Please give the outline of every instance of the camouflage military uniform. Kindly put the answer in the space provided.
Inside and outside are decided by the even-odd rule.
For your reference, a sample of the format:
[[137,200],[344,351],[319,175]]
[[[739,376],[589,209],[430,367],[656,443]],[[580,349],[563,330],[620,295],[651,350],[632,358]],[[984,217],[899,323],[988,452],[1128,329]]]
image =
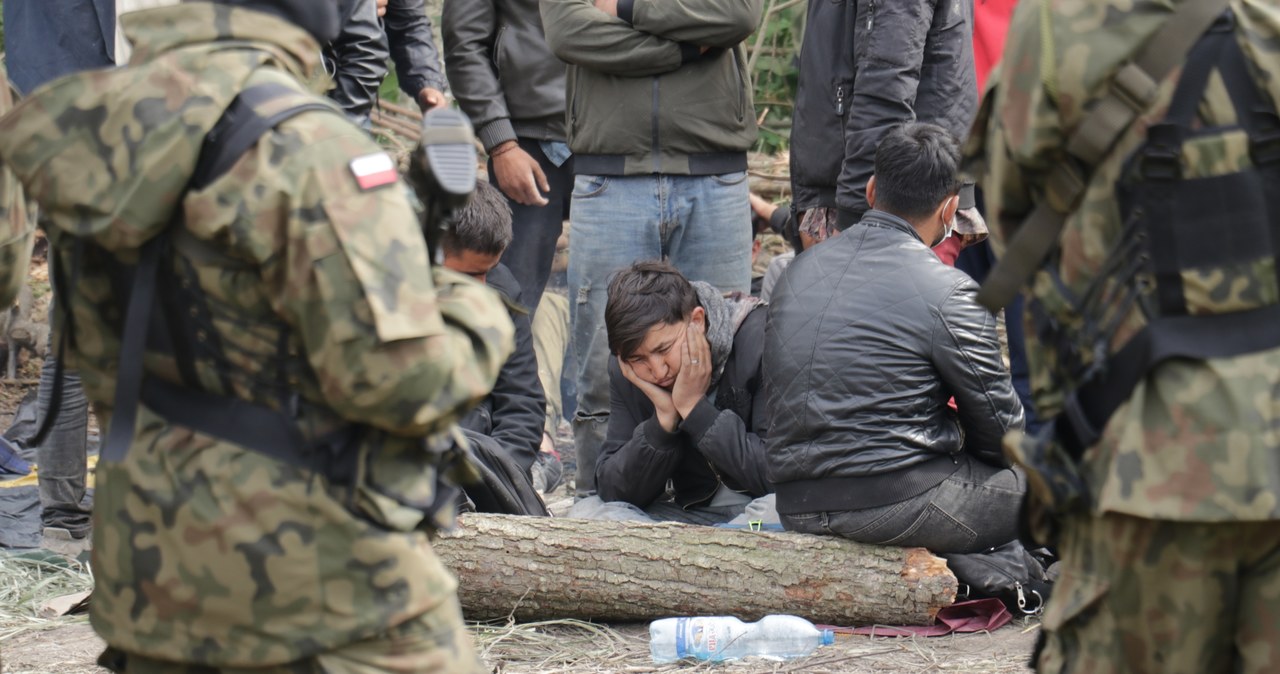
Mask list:
[[[309,111],[281,123],[206,189],[184,192],[205,136],[240,90],[262,83],[277,82],[296,92],[255,110],[261,115],[312,100],[325,86],[317,45],[307,32],[272,16],[226,5],[187,3],[123,17],[134,51],[131,68],[75,74],[36,91],[0,123],[0,153],[44,211],[59,263],[72,270],[72,234],[90,239],[69,297],[74,328],[72,352],[99,417],[108,426],[120,347],[121,299],[112,295],[107,256],[132,263],[141,244],[164,230],[180,207],[188,246],[178,237],[161,266],[204,293],[212,325],[198,333],[195,365],[201,389],[278,409],[291,406],[301,434],[312,439],[354,422],[367,428],[357,442],[359,474],[349,488],[328,481],[313,467],[287,463],[166,421],[142,405],[127,458],[98,464],[93,550],[95,586],[91,623],[110,646],[104,663],[118,668],[123,653],[129,672],[174,671],[184,662],[201,672],[280,667],[280,671],[481,671],[461,620],[453,578],[433,554],[427,533],[451,520],[448,508],[429,520],[437,459],[423,438],[447,431],[462,412],[486,395],[514,343],[505,308],[491,291],[465,278],[429,269],[425,243],[400,181],[361,190],[349,162],[380,149],[337,111]],[[175,359],[149,351],[144,364],[149,376],[177,382]],[[204,345],[217,339],[219,359]]]
[[[34,224],[28,217],[24,198],[19,183],[10,171],[0,163],[0,310],[7,309],[15,299],[26,278],[31,249]],[[0,69],[0,115],[7,113],[12,106],[11,91],[6,74]]]
[[[1086,452],[1080,470],[1089,500],[1060,523],[1064,571],[1043,619],[1048,641],[1037,662],[1041,672],[1164,672],[1280,672],[1280,402],[1280,349],[1206,361],[1176,360],[1159,365],[1112,416],[1098,443]],[[984,187],[998,245],[1043,196],[1045,175],[1064,158],[1064,144],[1092,103],[1102,96],[1110,78],[1169,17],[1178,0],[1027,0],[1017,7],[996,93],[980,118],[968,148]],[[1160,87],[1155,105],[1137,120],[1093,174],[1079,208],[1067,217],[1055,263],[1066,288],[1076,296],[1091,283],[1119,236],[1122,224],[1116,194],[1124,160],[1144,141],[1147,126],[1164,118],[1178,75],[1176,70]],[[1280,10],[1272,0],[1232,0],[1238,41],[1262,74],[1280,71]],[[1233,278],[1185,279],[1189,313],[1210,304],[1253,306],[1279,301],[1270,270],[1254,269]],[[1049,344],[1030,344],[1028,349],[1037,408],[1047,416],[1061,411],[1063,389],[1075,385]],[[1244,146],[1191,141],[1184,148],[1183,174],[1191,178],[1230,172],[1249,160]],[[1032,292],[1060,326],[1080,323],[1043,270],[1034,278]],[[1234,114],[1219,80],[1212,80],[1198,112],[1203,123],[1218,125]],[[1130,308],[1110,340],[1113,354],[1146,322],[1140,310]],[[1280,79],[1257,80],[1273,100],[1280,100]],[[1023,439],[1010,437],[1005,448],[1018,457]]]

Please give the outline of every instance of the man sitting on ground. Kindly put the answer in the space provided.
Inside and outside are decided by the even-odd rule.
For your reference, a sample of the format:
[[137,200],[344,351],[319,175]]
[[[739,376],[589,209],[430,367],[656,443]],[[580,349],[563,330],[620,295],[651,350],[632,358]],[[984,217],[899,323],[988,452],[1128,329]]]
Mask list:
[[764,363],[773,420],[768,440],[768,475],[777,488],[777,508],[786,529],[810,533],[833,533],[865,543],[925,547],[940,553],[975,553],[1014,539],[1025,478],[1009,468],[1001,452],[1002,435],[1023,424],[1023,411],[1002,360],[995,317],[976,303],[977,285],[964,273],[942,263],[929,249],[951,234],[959,201],[957,171],[960,155],[956,140],[945,129],[929,124],[909,124],[889,134],[878,149],[867,193],[871,208],[856,225],[796,259],[778,283],[771,305]]
[[[515,350],[503,366],[491,394],[459,423],[464,429],[492,439],[534,480],[534,472],[541,472],[547,493],[559,484],[562,469],[556,456],[541,451],[545,409],[545,400],[539,376],[528,313],[511,309],[510,313],[515,329]],[[512,239],[511,211],[504,196],[487,182],[480,181],[468,203],[442,237],[443,267],[470,276],[505,295],[513,306],[525,307],[520,286],[511,273],[499,260]]]
[[[597,495],[580,501],[568,515],[575,517],[666,520],[702,524],[724,523],[743,513],[749,502],[772,491],[765,477],[764,436],[769,417],[761,387],[760,370],[766,318],[763,302],[736,292],[727,297],[707,283],[691,283],[667,262],[639,262],[615,275],[608,288],[605,316],[609,349],[617,357],[610,362],[611,412],[605,441],[596,468]],[[667,498],[667,481],[672,481],[674,501]]]

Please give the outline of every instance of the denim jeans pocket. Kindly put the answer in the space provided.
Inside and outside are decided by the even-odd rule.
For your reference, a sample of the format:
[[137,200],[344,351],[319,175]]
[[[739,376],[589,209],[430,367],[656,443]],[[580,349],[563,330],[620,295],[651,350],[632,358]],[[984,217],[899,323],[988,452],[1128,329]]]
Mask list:
[[719,184],[727,186],[737,185],[742,183],[746,180],[748,175],[746,171],[739,171],[711,176],[712,179]]
[[899,534],[883,541],[876,541],[877,544],[903,546],[923,546],[935,552],[971,552],[977,537],[977,533],[935,504],[930,503],[920,514],[912,524]]
[[601,195],[606,191],[610,181],[610,176],[579,175],[575,177],[574,186],[572,194],[572,199],[582,199],[595,197]]

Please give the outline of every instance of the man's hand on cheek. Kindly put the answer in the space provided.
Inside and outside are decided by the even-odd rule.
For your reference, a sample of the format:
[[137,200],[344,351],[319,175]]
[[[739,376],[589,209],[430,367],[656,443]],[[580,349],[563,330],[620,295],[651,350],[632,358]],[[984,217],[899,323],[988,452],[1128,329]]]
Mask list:
[[669,433],[674,432],[680,419],[672,399],[672,394],[666,390],[641,378],[626,360],[619,356],[618,360],[620,368],[625,378],[642,391],[655,407],[655,415],[663,429]]
[[690,323],[686,330],[682,346],[681,369],[673,386],[672,397],[676,410],[681,418],[688,418],[694,408],[703,398],[710,382],[712,369],[710,347],[705,335],[705,325]]

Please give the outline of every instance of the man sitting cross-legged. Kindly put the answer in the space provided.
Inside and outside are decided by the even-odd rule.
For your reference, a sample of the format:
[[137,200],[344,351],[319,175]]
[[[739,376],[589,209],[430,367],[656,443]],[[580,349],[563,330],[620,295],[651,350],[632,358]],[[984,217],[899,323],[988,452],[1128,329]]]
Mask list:
[[1023,423],[1023,411],[1001,357],[994,316],[976,303],[977,285],[964,273],[942,263],[929,249],[951,234],[958,205],[958,143],[945,129],[929,124],[909,124],[890,133],[878,148],[867,194],[871,208],[855,226],[796,258],[773,292],[764,362],[773,421],[768,440],[769,477],[776,487],[777,508],[785,528],[802,532],[841,535],[864,543],[927,547],[937,553],[974,553],[1016,538],[1018,509],[1025,486],[1025,477],[1009,468],[1001,452],[1001,436]]
[[[511,309],[510,313],[515,329],[515,350],[503,366],[491,394],[459,423],[464,429],[492,439],[527,473],[542,472],[546,491],[552,491],[559,483],[562,469],[556,456],[541,451],[545,411],[545,399],[538,373],[538,366],[533,346],[530,319],[527,313]],[[499,291],[512,303],[523,306],[521,287],[512,274],[499,260],[512,239],[511,211],[505,197],[488,182],[479,181],[470,200],[442,237],[443,266],[456,272],[468,275]]]
[[[572,517],[669,520],[703,524],[724,523],[743,513],[749,502],[772,491],[765,477],[764,436],[768,421],[760,374],[766,312],[761,301],[736,292],[727,297],[706,283],[691,283],[667,262],[645,261],[620,271],[609,284],[605,317],[610,351],[617,357],[610,362],[611,410],[606,439],[596,467],[597,496],[581,500],[568,515]],[[667,497],[668,480],[673,486],[673,500]]]

